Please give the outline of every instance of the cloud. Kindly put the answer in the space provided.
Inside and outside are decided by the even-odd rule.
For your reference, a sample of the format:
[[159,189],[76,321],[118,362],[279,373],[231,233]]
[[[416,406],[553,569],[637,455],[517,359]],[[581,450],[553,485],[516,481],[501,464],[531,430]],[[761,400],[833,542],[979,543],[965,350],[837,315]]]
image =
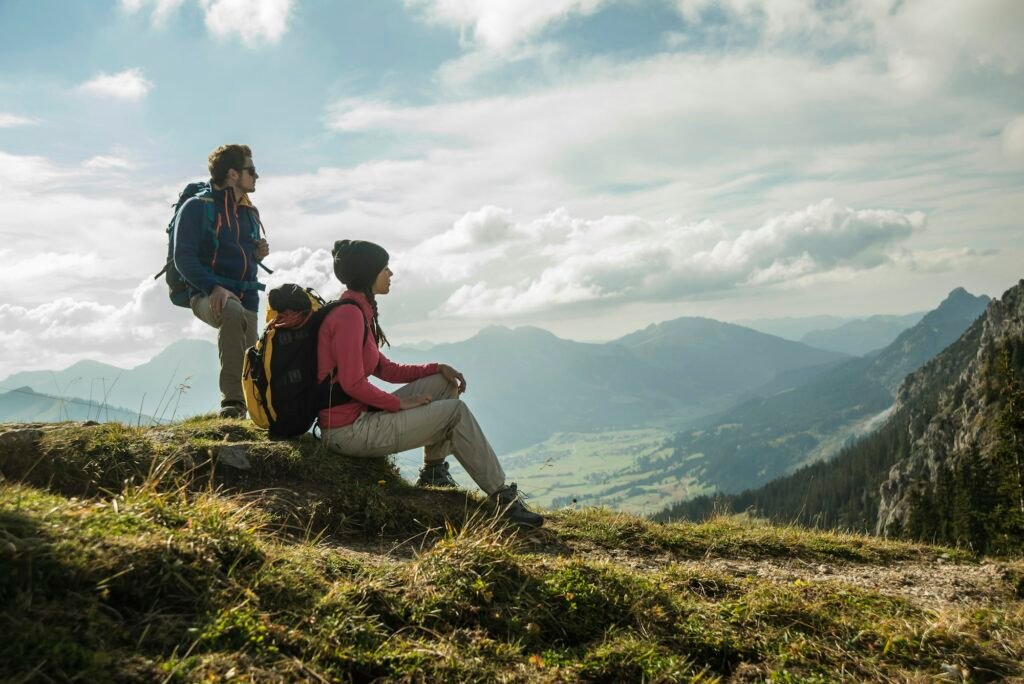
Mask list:
[[[89,299],[62,297],[34,306],[0,304],[0,343],[4,346],[5,354],[0,366],[0,375],[27,369],[62,367],[82,358],[89,358],[122,364],[147,360],[171,342],[187,335],[193,317],[189,311],[175,307],[168,302],[165,283],[147,278],[134,288],[128,299],[119,304],[102,304]],[[205,332],[204,337],[209,340],[212,336]]]
[[1024,46],[1019,39],[1020,26],[1024,25],[1024,6],[1016,0],[988,0],[981,2],[963,2],[959,0],[906,0],[895,3],[884,0],[838,3],[825,3],[812,0],[677,0],[676,5],[681,16],[694,26],[719,24],[723,13],[742,29],[753,30],[761,47],[786,50],[815,48],[876,54],[885,60],[896,81],[909,90],[924,91],[932,89],[957,70],[968,72],[979,66],[994,68],[1013,74],[1024,67]]
[[124,10],[130,13],[135,13],[139,11],[145,3],[154,5],[152,17],[154,25],[160,25],[183,4],[184,0],[121,0],[121,5]]
[[[925,225],[924,215],[884,210],[853,210],[828,199],[801,210],[774,217],[758,227],[733,235],[716,222],[649,221],[630,215],[591,220],[577,219],[560,209],[530,224],[505,228],[487,244],[503,243],[507,248],[491,260],[463,256],[466,244],[453,236],[466,234],[465,228],[453,228],[449,235],[424,242],[424,250],[435,254],[418,265],[440,264],[444,269],[446,256],[474,262],[479,268],[466,274],[469,281],[457,287],[438,309],[440,315],[483,318],[544,312],[561,306],[598,301],[661,301],[716,292],[725,297],[731,291],[788,282],[838,269],[867,271],[892,261],[897,247]],[[471,223],[481,216],[466,216]]]
[[236,34],[247,46],[254,47],[262,42],[275,43],[279,42],[287,30],[294,0],[200,0],[205,12],[205,23],[207,28],[213,35],[222,38]]
[[93,158],[81,164],[59,165],[43,157],[0,153],[0,215],[7,217],[0,230],[7,267],[0,271],[0,287],[5,293],[4,301],[31,306],[62,296],[91,297],[122,296],[136,281],[162,268],[166,245],[165,227],[170,217],[169,202],[175,192],[154,182],[140,188],[138,178],[124,174],[118,158]]
[[78,87],[80,91],[93,95],[108,97],[129,102],[137,102],[143,99],[153,87],[152,83],[144,78],[140,69],[134,68],[114,74],[102,73]]
[[99,155],[91,158],[83,163],[83,167],[87,169],[98,170],[130,170],[134,168],[134,164],[122,158],[110,156]]
[[5,263],[6,267],[0,270],[0,290],[9,291],[32,284],[43,283],[54,285],[79,278],[96,278],[105,275],[99,258],[95,252],[84,253],[47,251],[24,254],[20,254],[9,248],[0,249],[0,262]]
[[1003,152],[1009,157],[1024,157],[1024,115],[1015,118],[1008,123],[1004,129],[1002,135]]
[[[295,0],[197,0],[197,4],[203,10],[206,29],[217,38],[236,36],[247,46],[256,47],[263,43],[277,44],[287,31]],[[122,9],[130,13],[138,12],[146,5],[153,5],[152,21],[154,25],[162,25],[186,0],[121,0]]]
[[895,257],[895,261],[899,267],[904,268],[912,272],[933,273],[943,273],[960,270],[970,266],[977,265],[980,261],[990,259],[999,254],[1000,250],[992,248],[986,249],[962,248],[939,248],[934,249],[900,253]]
[[315,289],[321,296],[327,299],[334,298],[341,286],[334,276],[332,256],[327,249],[312,249],[305,246],[289,251],[272,253],[265,262],[275,273],[260,278],[267,283],[268,291],[274,287],[286,283],[295,283]]
[[539,34],[551,24],[563,21],[572,16],[592,14],[605,4],[605,0],[406,0],[406,6],[420,10],[423,17],[432,22],[457,28],[461,31],[471,31],[473,44],[495,51],[503,51]]
[[0,128],[10,128],[24,126],[36,125],[38,121],[34,119],[4,112],[0,112]]

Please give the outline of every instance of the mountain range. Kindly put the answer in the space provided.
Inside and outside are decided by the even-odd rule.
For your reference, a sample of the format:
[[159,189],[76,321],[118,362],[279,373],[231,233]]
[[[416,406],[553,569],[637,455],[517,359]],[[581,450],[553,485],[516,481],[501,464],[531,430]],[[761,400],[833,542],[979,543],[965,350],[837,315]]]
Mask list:
[[958,338],[983,311],[990,298],[983,296],[977,297],[958,287],[934,310],[925,315],[918,324],[900,334],[890,345],[875,353],[826,368],[814,378],[770,394],[750,400],[700,425],[697,429],[680,433],[673,443],[674,455],[650,467],[663,469],[665,473],[694,476],[718,491],[735,492],[759,485],[787,473],[804,464],[833,456],[846,442],[874,429],[893,405],[900,381]]
[[649,500],[655,492],[662,499],[674,494],[677,499],[694,498],[713,492],[737,492],[764,484],[806,464],[832,457],[845,445],[876,429],[891,412],[899,382],[960,336],[984,310],[989,298],[977,297],[958,287],[936,308],[883,349],[867,356],[802,368],[781,374],[754,392],[760,394],[728,410],[698,421],[692,428],[681,430],[628,466],[606,473],[604,487],[588,487],[583,497],[570,492],[552,502],[561,505],[575,498],[580,502],[620,505],[624,499]]
[[605,344],[583,343],[563,339],[538,328],[489,327],[466,341],[438,345],[426,351],[396,348],[387,352],[392,359],[410,364],[441,360],[458,367],[470,381],[466,397],[499,454],[539,443],[556,433],[578,433],[653,426],[675,429],[729,405],[779,373],[844,358],[842,354],[820,350],[730,324],[702,318],[683,318],[655,325]]
[[922,319],[926,312],[917,312],[901,316],[881,315],[851,321],[831,329],[817,330],[806,333],[800,338],[801,342],[818,348],[841,352],[856,356],[862,356],[891,344],[903,331],[915,325]]
[[97,401],[89,401],[73,398],[65,398],[39,393],[26,386],[0,393],[0,423],[22,423],[76,421],[119,422],[129,424],[149,425],[155,422],[152,417]]
[[866,530],[889,536],[906,536],[967,546],[982,554],[1016,552],[1024,545],[1024,468],[1019,445],[1024,442],[1024,285],[1024,280],[995,301],[952,343],[901,382],[894,407],[878,431],[845,448],[836,459],[811,465],[760,487],[734,495],[704,496],[674,505],[656,516],[660,519],[700,519],[713,510],[750,511],[769,518],[829,528]]
[[[527,485],[546,493],[540,503],[559,505],[574,499],[650,512],[679,498],[716,490],[737,491],[791,471],[807,461],[833,454],[852,435],[872,429],[885,415],[900,379],[936,353],[967,326],[986,301],[957,289],[937,308],[883,350],[858,358],[707,318],[681,318],[652,325],[607,343],[583,343],[562,339],[540,328],[491,326],[469,339],[428,348],[396,347],[385,352],[398,363],[447,362],[463,371],[469,380],[468,400],[498,452],[507,455],[508,471]],[[147,363],[128,370],[84,360],[60,372],[39,371],[14,374],[1,385],[53,392],[66,401],[92,387],[93,402],[140,408],[123,412],[128,423],[143,413],[164,420],[212,411],[217,407],[216,347],[200,340],[178,340]],[[56,420],[52,404],[44,417],[18,413],[18,420]],[[403,467],[415,467],[418,456],[407,454]]]
[[185,339],[174,342],[150,360],[134,368],[126,369],[90,360],[82,360],[60,371],[27,371],[14,373],[0,383],[6,390],[28,387],[37,392],[99,404],[134,408],[134,415],[147,414],[164,421],[214,411],[219,407],[217,347],[203,340]]

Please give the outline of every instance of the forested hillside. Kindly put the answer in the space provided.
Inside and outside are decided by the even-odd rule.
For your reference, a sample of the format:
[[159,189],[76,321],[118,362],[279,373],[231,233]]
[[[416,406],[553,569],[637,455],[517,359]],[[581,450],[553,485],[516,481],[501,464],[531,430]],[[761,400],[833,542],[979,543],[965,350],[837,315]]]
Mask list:
[[674,454],[650,465],[650,470],[696,479],[723,492],[734,493],[769,482],[809,462],[828,458],[838,453],[844,445],[879,425],[894,402],[900,381],[960,337],[984,310],[988,297],[975,297],[959,287],[916,325],[902,333],[892,344],[875,354],[828,367],[810,379],[782,391],[747,402],[723,414],[698,429],[680,433],[673,442]]
[[815,464],[763,486],[734,495],[717,495],[679,503],[657,515],[657,519],[701,519],[712,511],[750,511],[777,521],[791,521],[822,528],[855,529],[970,546],[982,552],[1007,553],[1021,550],[1024,539],[1024,398],[1021,379],[1024,368],[1024,298],[1020,284],[1003,295],[959,340],[908,378],[901,386],[896,410],[878,432],[847,448],[832,462]]

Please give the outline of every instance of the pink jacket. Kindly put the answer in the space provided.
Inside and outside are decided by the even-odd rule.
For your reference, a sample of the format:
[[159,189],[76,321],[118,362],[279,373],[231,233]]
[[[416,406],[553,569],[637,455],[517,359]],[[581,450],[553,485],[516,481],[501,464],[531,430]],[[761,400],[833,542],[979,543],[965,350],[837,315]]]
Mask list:
[[319,418],[321,429],[344,427],[353,423],[370,407],[393,412],[399,411],[400,399],[372,385],[367,379],[371,374],[390,383],[407,383],[439,372],[437,364],[409,365],[393,363],[380,352],[372,327],[363,342],[365,321],[372,321],[373,313],[371,305],[362,293],[347,290],[340,297],[357,301],[362,314],[353,306],[340,306],[330,312],[321,325],[318,338],[318,379],[322,380],[337,367],[336,379],[353,401],[320,411]]

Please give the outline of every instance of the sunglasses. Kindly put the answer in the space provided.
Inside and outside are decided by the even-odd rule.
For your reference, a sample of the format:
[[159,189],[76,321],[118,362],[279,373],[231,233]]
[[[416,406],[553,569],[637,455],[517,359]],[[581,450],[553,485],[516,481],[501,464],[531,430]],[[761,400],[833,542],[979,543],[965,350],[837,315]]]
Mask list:
[[254,166],[247,166],[242,168],[243,171],[248,171],[251,175],[255,176],[256,174],[256,167]]

